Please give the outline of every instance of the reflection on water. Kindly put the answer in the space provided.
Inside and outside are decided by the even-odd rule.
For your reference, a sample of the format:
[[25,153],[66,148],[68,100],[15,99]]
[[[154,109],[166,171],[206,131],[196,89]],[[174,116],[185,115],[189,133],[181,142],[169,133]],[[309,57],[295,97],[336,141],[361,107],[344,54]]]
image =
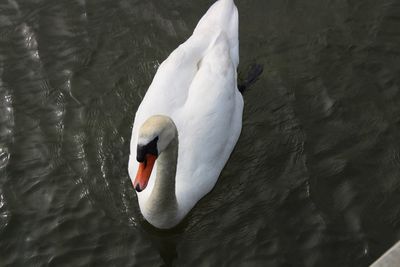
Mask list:
[[152,228],[142,221],[127,172],[130,133],[135,112],[160,62],[181,42],[190,35],[197,21],[213,1],[160,0],[156,1],[123,0],[27,1],[10,0],[0,3],[0,249],[0,261],[2,266],[88,266],[158,266],[164,263],[183,266],[366,266],[399,239],[400,109],[399,83],[400,71],[400,1],[321,1],[235,0],[240,12],[241,70],[254,61],[264,64],[264,76],[245,96],[244,126],[241,138],[215,189],[198,204],[183,224],[173,231],[162,232]]

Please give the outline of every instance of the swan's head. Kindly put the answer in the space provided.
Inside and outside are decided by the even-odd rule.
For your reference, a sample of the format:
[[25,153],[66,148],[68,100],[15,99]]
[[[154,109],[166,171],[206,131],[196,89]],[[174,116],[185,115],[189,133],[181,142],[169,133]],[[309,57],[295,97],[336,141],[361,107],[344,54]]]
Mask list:
[[137,160],[139,163],[139,168],[133,185],[137,192],[143,191],[146,187],[150,177],[154,165],[157,158],[168,146],[177,135],[176,127],[174,123],[169,117],[161,115],[155,115],[146,120],[141,127],[138,134],[137,149]]

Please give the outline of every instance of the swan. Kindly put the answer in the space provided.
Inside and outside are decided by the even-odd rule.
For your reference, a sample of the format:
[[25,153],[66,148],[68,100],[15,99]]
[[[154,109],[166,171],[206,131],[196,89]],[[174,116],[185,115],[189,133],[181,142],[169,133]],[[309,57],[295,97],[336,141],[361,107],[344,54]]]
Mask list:
[[200,20],[190,37],[170,54],[166,60],[160,65],[150,86],[136,112],[131,136],[128,172],[137,193],[140,210],[147,222],[160,229],[168,229],[177,225],[201,198],[213,188],[239,137],[242,126],[243,99],[237,85],[237,67],[239,62],[238,39],[238,12],[233,0],[219,0],[214,3]]

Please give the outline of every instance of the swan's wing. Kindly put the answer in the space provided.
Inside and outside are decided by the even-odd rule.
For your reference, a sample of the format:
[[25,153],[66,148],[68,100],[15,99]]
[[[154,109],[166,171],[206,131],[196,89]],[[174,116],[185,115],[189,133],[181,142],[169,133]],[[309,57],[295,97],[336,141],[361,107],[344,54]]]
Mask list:
[[190,87],[188,98],[180,114],[175,117],[179,135],[179,151],[176,187],[178,202],[183,211],[191,209],[196,202],[213,188],[221,171],[229,157],[240,134],[242,122],[243,100],[241,95],[237,89],[236,80],[236,67],[230,55],[229,41],[222,32],[214,44],[208,51]]
[[145,108],[143,112],[147,112],[155,107],[161,111],[172,111],[183,106],[187,99],[188,91],[191,84],[198,71],[203,58],[214,45],[216,39],[222,31],[228,42],[230,56],[236,68],[239,60],[238,53],[238,11],[232,0],[220,0],[214,3],[198,23],[191,37],[172,52],[166,60],[160,65],[149,89],[139,108],[138,112]]

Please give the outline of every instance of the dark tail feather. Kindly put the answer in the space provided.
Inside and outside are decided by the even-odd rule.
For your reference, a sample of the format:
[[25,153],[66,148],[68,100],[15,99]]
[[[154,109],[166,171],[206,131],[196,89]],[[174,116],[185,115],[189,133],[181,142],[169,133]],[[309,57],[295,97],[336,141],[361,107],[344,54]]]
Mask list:
[[243,94],[243,92],[258,80],[263,71],[263,66],[255,63],[249,66],[247,75],[246,79],[239,79],[238,87],[239,91]]

